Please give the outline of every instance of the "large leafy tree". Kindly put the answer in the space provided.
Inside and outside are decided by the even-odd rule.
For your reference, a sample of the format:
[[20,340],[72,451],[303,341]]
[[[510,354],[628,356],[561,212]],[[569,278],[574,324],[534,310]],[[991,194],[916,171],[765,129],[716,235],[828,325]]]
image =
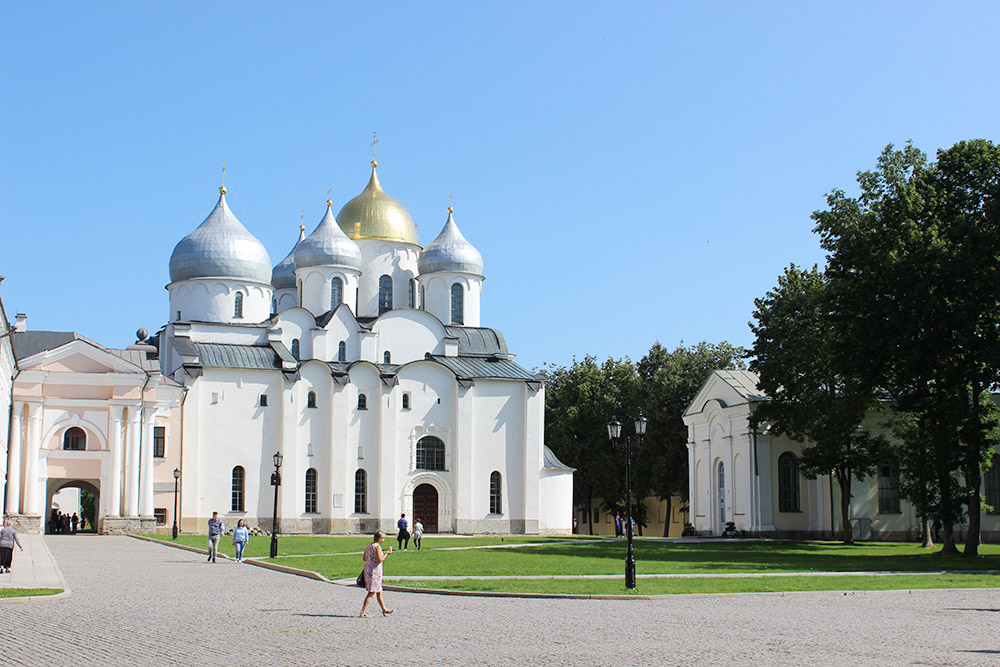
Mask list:
[[853,476],[874,471],[882,439],[861,427],[867,411],[877,403],[876,387],[864,376],[854,374],[852,365],[847,363],[848,344],[832,310],[832,292],[826,276],[816,267],[806,271],[792,265],[779,277],[777,286],[755,302],[754,322],[750,326],[756,337],[752,350],[751,370],[759,374],[759,386],[770,398],[754,412],[754,424],[766,423],[772,433],[786,435],[807,444],[801,462],[802,471],[811,478],[830,473],[840,487],[842,536],[845,543],[853,542],[849,511]]
[[733,370],[745,368],[745,350],[725,342],[716,344],[704,342],[691,346],[679,346],[670,352],[657,341],[636,365],[641,389],[640,405],[643,412],[650,420],[643,446],[636,454],[634,481],[637,496],[651,494],[666,502],[667,520],[664,525],[664,537],[668,536],[673,496],[687,497],[689,484],[687,440],[687,428],[682,419],[682,415],[712,371],[719,369]]

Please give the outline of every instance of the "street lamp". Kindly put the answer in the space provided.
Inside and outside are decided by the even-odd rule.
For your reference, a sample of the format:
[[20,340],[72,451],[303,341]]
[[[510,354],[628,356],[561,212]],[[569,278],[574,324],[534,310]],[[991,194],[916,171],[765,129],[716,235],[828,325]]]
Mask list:
[[278,488],[281,483],[280,468],[282,463],[283,457],[280,452],[276,452],[273,457],[275,469],[271,476],[271,485],[274,486],[274,512],[272,522],[272,531],[270,545],[270,558],[276,558],[278,553],[277,538],[278,530],[277,519],[278,497]]
[[181,474],[181,470],[174,468],[173,475],[175,481],[174,498],[173,524],[172,533],[172,538],[176,541],[178,534],[178,524],[177,520],[178,504],[178,484]]
[[[626,469],[626,493],[627,499],[626,516],[627,546],[625,576],[626,589],[635,590],[636,586],[635,560],[634,556],[632,518],[631,464],[631,439],[626,435],[624,446]],[[615,416],[607,425],[609,438],[617,447],[622,447],[621,438],[621,424]],[[641,413],[634,420],[635,430],[641,447],[648,420]]]

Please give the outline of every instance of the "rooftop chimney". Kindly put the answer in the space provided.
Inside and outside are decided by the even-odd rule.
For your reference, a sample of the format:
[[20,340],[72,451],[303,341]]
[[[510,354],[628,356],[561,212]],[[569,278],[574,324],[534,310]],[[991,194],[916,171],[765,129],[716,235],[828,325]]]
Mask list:
[[14,332],[24,332],[27,330],[26,323],[27,315],[23,313],[16,313],[16,320],[15,324],[13,328]]

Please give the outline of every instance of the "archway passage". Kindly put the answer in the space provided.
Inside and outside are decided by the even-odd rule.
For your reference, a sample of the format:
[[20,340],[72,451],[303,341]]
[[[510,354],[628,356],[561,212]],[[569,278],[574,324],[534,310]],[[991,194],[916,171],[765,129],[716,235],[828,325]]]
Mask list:
[[426,533],[438,533],[438,492],[432,485],[424,483],[418,486],[413,493],[413,514],[414,520],[420,519]]
[[[60,527],[56,526],[57,511],[69,515],[77,514],[78,522],[75,528],[88,532],[96,532],[98,528],[97,522],[100,505],[100,480],[82,480],[50,479],[48,484],[45,522],[44,527],[46,533],[61,532],[75,532],[72,525]],[[58,501],[59,492],[68,489],[79,489],[79,493],[69,507],[62,507]]]

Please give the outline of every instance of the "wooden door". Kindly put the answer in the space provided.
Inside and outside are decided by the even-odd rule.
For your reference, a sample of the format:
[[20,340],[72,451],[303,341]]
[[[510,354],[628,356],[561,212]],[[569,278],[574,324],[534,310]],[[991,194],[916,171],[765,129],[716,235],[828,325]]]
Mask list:
[[414,522],[419,519],[423,525],[425,533],[438,533],[438,494],[435,488],[429,484],[421,484],[413,491],[413,518]]

